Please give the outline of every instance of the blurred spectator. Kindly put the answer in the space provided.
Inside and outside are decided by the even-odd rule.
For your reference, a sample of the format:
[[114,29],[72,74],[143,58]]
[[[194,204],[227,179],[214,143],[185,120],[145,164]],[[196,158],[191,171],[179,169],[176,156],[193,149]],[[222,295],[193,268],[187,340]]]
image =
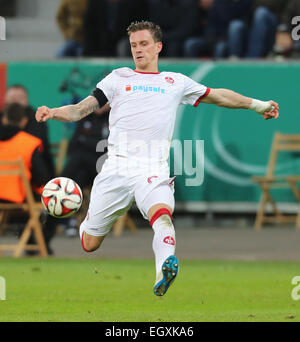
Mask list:
[[240,33],[240,26],[239,21],[244,22],[247,18],[252,4],[252,0],[198,0],[198,21],[201,28],[197,35],[186,40],[184,44],[184,56],[192,58],[193,57],[208,56],[216,59],[227,57],[228,54],[235,54],[235,51],[242,49],[241,43],[238,37]]
[[[75,130],[68,147],[67,158],[67,162],[62,172],[61,176],[73,179],[83,189],[88,186],[92,185],[93,181],[97,174],[96,166],[98,158],[106,152],[106,150],[102,152],[97,152],[96,147],[99,141],[107,139],[109,134],[108,121],[108,112],[111,108],[107,105],[78,122]],[[71,237],[79,235],[77,230],[78,224],[75,216],[66,221],[67,222],[66,231],[66,235]]]
[[132,21],[142,20],[148,17],[148,9],[146,0],[88,0],[87,9],[84,21],[84,56],[91,57],[113,57],[117,56],[122,57],[126,57],[130,56],[130,49],[128,37],[126,33],[126,29]]
[[183,41],[189,37],[195,31],[198,24],[197,21],[197,7],[194,0],[148,0],[149,10],[149,19],[160,26],[163,32],[163,49],[160,56],[167,57],[181,57],[183,54]]
[[261,58],[266,56],[272,51],[275,41],[275,36],[277,28],[281,20],[281,17],[286,7],[290,0],[256,0],[255,3],[253,16],[250,25],[250,33],[247,53],[246,56],[248,58]]
[[233,37],[235,44],[231,50],[230,47],[228,53],[229,57],[242,58],[244,57],[249,58],[264,58],[272,51],[275,41],[275,36],[277,28],[280,22],[285,9],[290,0],[255,0],[248,20],[236,20],[234,23],[235,28],[234,32],[231,36]]
[[[35,197],[38,199],[41,192],[39,188],[48,182],[51,176],[48,168],[44,161],[41,151],[42,147],[42,140],[36,137],[23,131],[28,122],[28,118],[25,107],[17,103],[11,103],[4,106],[3,114],[1,119],[2,123],[0,127],[0,160],[15,160],[20,157],[23,159],[27,175],[32,185]],[[0,178],[0,200],[11,202],[20,203],[25,200],[25,195],[19,187],[15,188],[15,179],[11,178],[11,183],[5,178],[5,183]],[[51,240],[55,233],[56,224],[55,219],[49,216],[46,223],[43,228],[43,232],[45,241],[49,254],[53,254],[49,245]]]
[[[299,25],[300,21],[299,20],[292,24],[292,19],[298,16],[300,18],[300,0],[290,0],[285,9],[282,15],[282,19],[277,29],[275,44],[274,49],[274,53],[277,55],[285,56],[285,57],[298,55],[299,57],[300,51],[300,39],[293,39],[292,34],[293,29],[295,29],[295,24]],[[299,27],[296,31],[296,35],[299,36]]]
[[0,15],[6,17],[14,17],[16,14],[16,0],[0,0],[0,6],[1,12],[0,10]]
[[35,118],[35,111],[29,104],[28,93],[25,87],[21,85],[16,84],[9,87],[6,92],[5,97],[5,104],[17,103],[25,108],[28,120],[26,126],[24,127],[24,131],[37,137],[41,139],[43,143],[43,150],[42,154],[49,171],[51,177],[54,177],[54,165],[52,157],[50,152],[50,148],[48,136],[48,128],[46,123],[38,123]]
[[57,53],[57,58],[66,57],[78,57],[82,56],[83,50],[83,20],[86,10],[87,0],[61,0],[60,6],[59,6],[56,17],[58,25],[64,37],[65,42],[62,46]]

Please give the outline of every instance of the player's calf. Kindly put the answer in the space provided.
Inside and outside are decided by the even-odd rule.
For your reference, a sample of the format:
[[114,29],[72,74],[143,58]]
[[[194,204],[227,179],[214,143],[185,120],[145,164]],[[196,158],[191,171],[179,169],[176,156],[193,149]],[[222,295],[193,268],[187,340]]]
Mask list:
[[83,231],[80,234],[81,240],[81,244],[84,251],[88,252],[92,252],[98,249],[100,246],[105,237],[106,236],[98,236],[100,237],[90,235],[87,233]]

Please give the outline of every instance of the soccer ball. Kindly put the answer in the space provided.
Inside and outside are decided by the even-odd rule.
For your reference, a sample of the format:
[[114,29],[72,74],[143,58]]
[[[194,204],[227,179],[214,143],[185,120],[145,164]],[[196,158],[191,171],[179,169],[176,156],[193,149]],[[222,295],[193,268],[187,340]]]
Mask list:
[[79,186],[76,182],[69,178],[63,177],[58,177],[49,181],[45,186],[42,193],[41,197],[41,201],[44,207],[49,214],[54,217],[59,218],[65,218],[71,216],[78,211],[81,206],[83,197],[82,192]]

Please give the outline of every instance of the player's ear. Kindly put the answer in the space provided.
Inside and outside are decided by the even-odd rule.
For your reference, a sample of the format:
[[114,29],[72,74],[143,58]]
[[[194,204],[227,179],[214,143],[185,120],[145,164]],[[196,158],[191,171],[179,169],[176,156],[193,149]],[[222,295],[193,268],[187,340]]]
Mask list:
[[162,50],[163,46],[162,42],[157,42],[157,53],[159,54]]

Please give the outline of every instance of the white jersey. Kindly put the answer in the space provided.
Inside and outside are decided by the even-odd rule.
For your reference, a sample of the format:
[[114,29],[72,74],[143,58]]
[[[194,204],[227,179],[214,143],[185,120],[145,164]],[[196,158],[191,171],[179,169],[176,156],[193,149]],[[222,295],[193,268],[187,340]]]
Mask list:
[[108,140],[108,155],[116,155],[120,156],[144,159],[150,161],[165,162],[169,157],[169,151],[175,123],[177,107],[181,104],[188,104],[197,106],[203,97],[209,93],[210,89],[194,81],[188,77],[180,73],[169,72],[151,73],[144,73],[133,70],[129,68],[120,68],[114,70],[100,82],[97,84],[97,88],[103,91],[108,100],[111,109],[109,117],[109,126],[110,132]]

